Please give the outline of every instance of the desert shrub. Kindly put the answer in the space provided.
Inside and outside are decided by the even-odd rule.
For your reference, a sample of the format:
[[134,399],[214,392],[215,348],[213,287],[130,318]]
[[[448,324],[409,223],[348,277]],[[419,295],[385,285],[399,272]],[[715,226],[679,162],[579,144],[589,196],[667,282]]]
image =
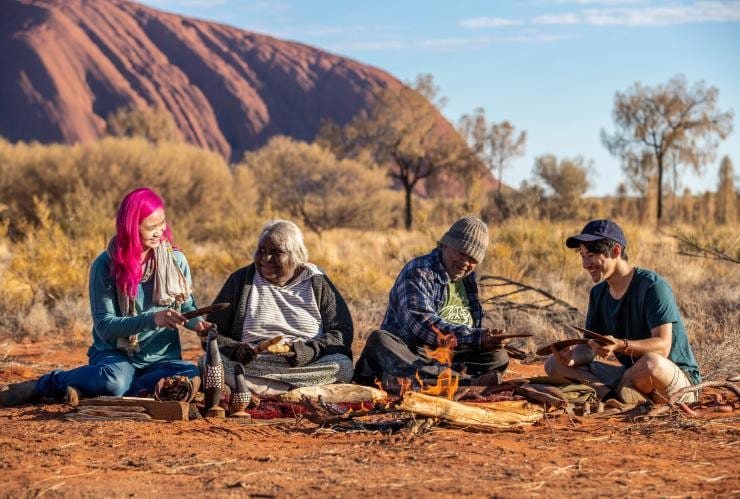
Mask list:
[[385,174],[378,169],[371,169],[357,161],[349,159],[338,160],[331,151],[318,145],[301,142],[285,137],[277,137],[270,140],[267,145],[259,150],[245,155],[244,163],[253,173],[257,181],[257,187],[263,202],[287,211],[292,217],[301,221],[305,227],[317,233],[333,228],[367,226],[376,211],[383,209],[382,201],[378,195],[388,183]]
[[122,107],[109,115],[106,121],[106,130],[110,135],[118,137],[141,137],[154,142],[172,142],[180,139],[180,133],[172,116],[165,109],[157,107],[151,108]]
[[[236,198],[236,187],[229,167],[220,155],[185,144],[173,143],[153,144],[141,138],[107,138],[86,146],[45,145],[0,142],[0,161],[2,177],[0,181],[0,196],[8,207],[2,216],[13,221],[13,230],[21,220],[39,221],[35,216],[34,196],[45,199],[53,220],[65,224],[64,217],[70,217],[76,225],[86,223],[74,210],[92,201],[98,218],[93,226],[105,226],[104,219],[113,219],[117,207],[125,193],[137,187],[146,186],[152,188],[162,196],[168,208],[168,220],[176,223],[183,235],[190,234],[197,239],[200,232],[221,224],[223,217],[227,216]],[[86,210],[88,217],[94,210]]]
[[494,223],[513,218],[539,219],[542,209],[542,202],[544,195],[542,188],[536,185],[531,185],[524,180],[517,191],[508,189],[492,191],[488,193],[487,201],[481,212],[483,219],[490,223]]
[[544,212],[548,218],[559,219],[565,219],[578,216],[582,210],[582,196],[590,185],[588,178],[591,167],[583,158],[563,159],[559,161],[552,155],[544,155],[536,158],[533,173],[536,179],[547,186]]
[[[86,296],[87,282],[87,270],[92,260],[101,250],[94,238],[72,237],[62,229],[61,225],[52,219],[49,208],[43,200],[35,199],[35,216],[39,221],[35,226],[27,222],[20,223],[20,228],[25,234],[25,238],[11,245],[11,255],[0,272],[0,286],[3,290],[0,300],[0,328],[35,334],[44,334],[57,326],[52,310],[59,301],[82,300]],[[59,315],[64,325],[70,326],[69,316]]]

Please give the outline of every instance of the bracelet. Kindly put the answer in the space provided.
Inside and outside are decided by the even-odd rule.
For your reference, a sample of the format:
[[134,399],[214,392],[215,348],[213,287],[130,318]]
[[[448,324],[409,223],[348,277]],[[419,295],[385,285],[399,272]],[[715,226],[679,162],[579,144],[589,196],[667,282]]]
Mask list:
[[629,342],[627,338],[623,339],[623,352],[625,353],[629,353],[626,351],[631,348]]

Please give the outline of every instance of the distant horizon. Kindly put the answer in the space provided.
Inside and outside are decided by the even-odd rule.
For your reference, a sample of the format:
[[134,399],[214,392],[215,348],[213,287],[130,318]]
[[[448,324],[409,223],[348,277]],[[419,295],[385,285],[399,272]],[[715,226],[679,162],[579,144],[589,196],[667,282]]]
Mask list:
[[528,134],[525,156],[513,160],[511,167],[503,172],[503,183],[515,188],[530,179],[535,157],[552,153],[559,159],[581,156],[594,164],[588,196],[614,195],[620,182],[628,183],[621,169],[619,158],[612,157],[600,141],[601,128],[613,132],[612,110],[615,92],[624,92],[636,82],[649,86],[663,84],[682,73],[690,85],[701,80],[719,89],[719,110],[734,110],[733,133],[719,145],[716,160],[706,166],[702,178],[687,171],[681,178],[680,192],[686,186],[695,194],[717,189],[719,162],[727,154],[735,167],[736,178],[740,177],[740,143],[738,127],[740,108],[740,68],[736,54],[740,46],[740,0],[714,1],[656,0],[519,0],[491,5],[483,0],[469,0],[463,3],[439,1],[392,3],[384,0],[371,5],[325,0],[308,3],[294,0],[264,1],[236,0],[142,0],[143,4],[169,12],[227,24],[238,28],[312,46],[382,69],[403,81],[412,82],[418,74],[431,73],[447,103],[441,111],[455,127],[460,117],[482,106],[489,122],[507,120]]

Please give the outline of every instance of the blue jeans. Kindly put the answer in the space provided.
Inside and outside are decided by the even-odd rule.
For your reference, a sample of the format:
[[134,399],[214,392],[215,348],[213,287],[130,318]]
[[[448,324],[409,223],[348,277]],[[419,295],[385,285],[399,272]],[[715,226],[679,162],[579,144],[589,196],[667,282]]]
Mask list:
[[42,376],[36,381],[35,390],[43,397],[60,398],[65,395],[67,386],[71,386],[79,390],[84,396],[91,397],[107,395],[111,396],[136,395],[143,391],[153,391],[155,385],[162,378],[177,375],[183,375],[189,378],[199,375],[199,368],[192,363],[180,360],[166,360],[155,362],[143,368],[135,368],[125,353],[118,351],[97,351],[89,356],[89,365],[76,368],[68,371],[56,370]]

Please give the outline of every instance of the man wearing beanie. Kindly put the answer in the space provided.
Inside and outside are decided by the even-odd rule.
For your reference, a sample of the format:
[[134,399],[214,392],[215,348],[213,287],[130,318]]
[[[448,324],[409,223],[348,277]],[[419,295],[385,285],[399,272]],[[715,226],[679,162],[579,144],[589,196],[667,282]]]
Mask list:
[[[499,382],[509,360],[500,340],[495,338],[500,331],[481,328],[482,308],[479,300],[475,268],[484,258],[488,243],[488,228],[480,219],[471,216],[458,219],[442,237],[437,248],[425,255],[415,258],[404,266],[390,292],[388,307],[381,328],[370,335],[355,370],[355,381],[361,384],[372,385],[380,380],[386,389],[394,390],[400,378],[408,380],[413,384],[435,385],[440,374],[451,367],[461,386],[470,385],[493,385]],[[433,351],[442,344],[453,348],[452,366],[433,359]]]
[[[580,233],[566,239],[566,246],[578,250],[583,266],[595,284],[591,289],[585,326],[588,330],[605,335],[613,342],[605,346],[591,340],[588,345],[578,345],[559,351],[554,350],[544,367],[549,374],[580,380],[592,384],[603,401],[616,397],[623,403],[634,404],[645,401],[647,395],[656,403],[664,403],[680,389],[701,382],[699,370],[688,340],[684,324],[670,287],[658,273],[629,264],[626,251],[627,242],[621,227],[611,220],[594,220],[587,223]],[[616,365],[594,360],[597,356],[605,359],[612,355],[620,362]],[[697,398],[697,392],[690,392],[682,397],[681,402],[694,402]]]

